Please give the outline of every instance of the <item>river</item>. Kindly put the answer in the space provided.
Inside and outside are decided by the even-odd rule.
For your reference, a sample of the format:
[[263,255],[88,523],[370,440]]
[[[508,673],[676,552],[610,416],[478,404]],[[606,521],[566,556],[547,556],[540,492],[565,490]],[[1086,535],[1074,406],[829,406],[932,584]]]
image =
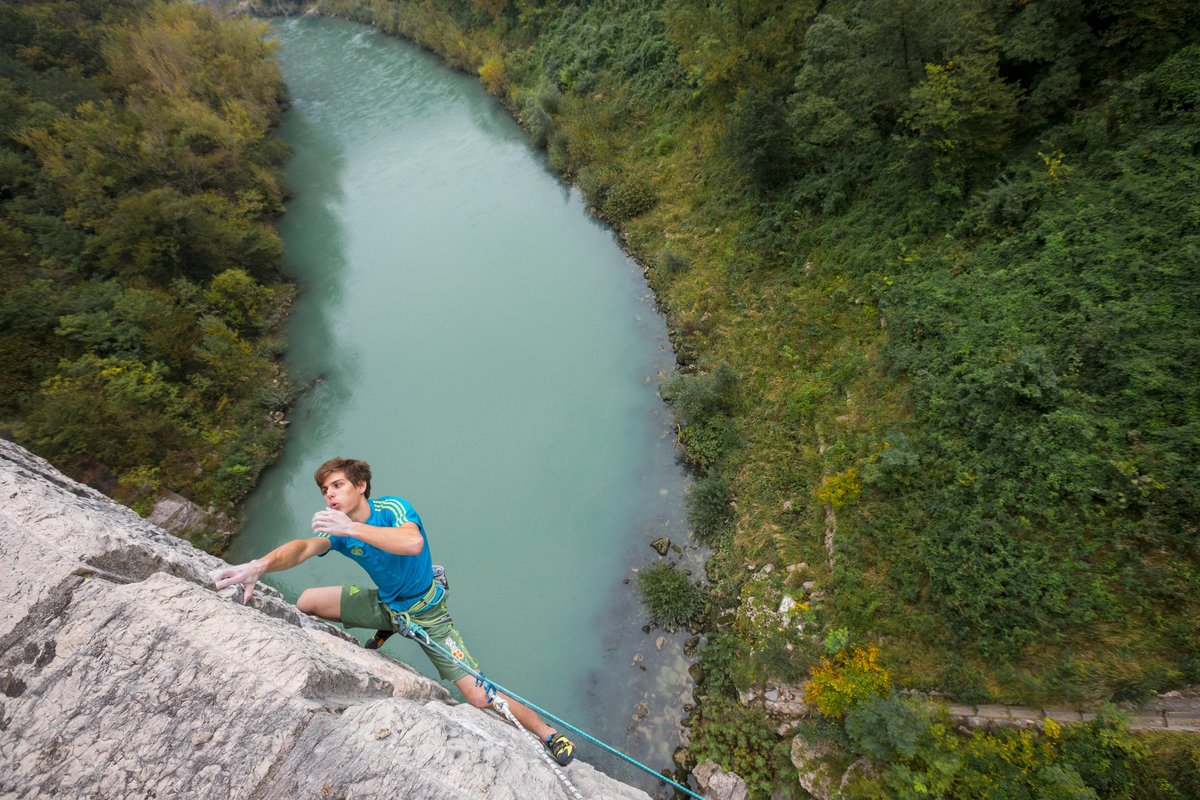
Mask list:
[[[289,321],[286,365],[297,381],[315,382],[291,411],[288,444],[246,504],[247,520],[227,558],[241,562],[308,531],[309,518],[323,505],[311,475],[318,464],[334,455],[363,458],[372,464],[374,495],[397,494],[411,501],[424,520],[434,559],[449,570],[451,610],[472,652],[490,678],[658,769],[668,768],[689,683],[681,645],[686,634],[647,633],[634,589],[637,569],[660,559],[648,542],[663,535],[686,547],[670,558],[696,570],[701,559],[689,542],[682,501],[688,478],[676,462],[669,414],[656,393],[659,377],[674,364],[665,326],[638,266],[624,255],[611,231],[591,217],[578,191],[562,185],[511,118],[474,78],[451,70],[411,44],[359,25],[333,20],[291,19],[275,24],[282,66],[293,100],[280,133],[295,149],[286,176],[295,193],[280,224],[287,268],[303,292]],[[268,578],[292,601],[307,586],[365,581],[351,561],[333,555]],[[656,785],[583,743],[580,757],[645,788]],[[383,652],[436,675],[414,644],[393,638]]]

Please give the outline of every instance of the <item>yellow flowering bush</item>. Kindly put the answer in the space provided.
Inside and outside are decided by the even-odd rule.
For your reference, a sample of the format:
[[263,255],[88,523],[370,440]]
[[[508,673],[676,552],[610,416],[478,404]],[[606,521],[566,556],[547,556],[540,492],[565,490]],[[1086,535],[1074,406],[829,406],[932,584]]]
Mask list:
[[823,658],[813,670],[804,690],[805,701],[827,718],[841,718],[860,701],[886,694],[891,685],[891,675],[878,663],[879,649],[874,647],[856,647],[851,650],[840,652],[831,658]]
[[815,491],[815,496],[820,502],[830,505],[835,511],[860,497],[862,490],[862,482],[856,467],[850,467],[833,475],[824,477],[820,485]]
[[497,56],[491,56],[486,59],[480,67],[478,71],[481,82],[491,95],[502,96],[508,84],[505,65],[502,58]]

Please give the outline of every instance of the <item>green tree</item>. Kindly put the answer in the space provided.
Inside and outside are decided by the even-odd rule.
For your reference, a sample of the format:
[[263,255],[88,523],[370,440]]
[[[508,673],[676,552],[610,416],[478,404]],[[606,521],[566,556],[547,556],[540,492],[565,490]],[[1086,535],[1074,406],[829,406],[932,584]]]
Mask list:
[[798,45],[819,5],[815,0],[779,4],[771,0],[726,0],[710,3],[696,3],[689,0],[668,0],[663,10],[670,38],[679,50],[679,58],[694,84],[724,103],[735,99],[740,91],[783,88],[789,84],[801,57]]
[[798,72],[790,102],[789,125],[799,140],[800,154],[813,162],[831,149],[847,148],[880,139],[880,132],[873,117],[874,111],[883,99],[883,85],[873,75],[862,33],[839,18],[826,14],[819,14],[805,33],[802,68]]
[[204,372],[210,387],[209,393],[217,399],[224,397],[235,397],[249,393],[254,379],[267,373],[267,365],[259,354],[243,339],[222,320],[214,316],[203,316],[199,324],[201,338],[194,348],[197,359],[205,368]]
[[291,389],[266,354],[277,351],[265,336],[276,315],[269,299],[279,295],[258,282],[278,279],[282,247],[270,223],[283,207],[277,170],[288,148],[270,141],[285,92],[263,23],[224,19],[202,4],[120,0],[33,0],[0,6],[0,356],[0,408],[18,440],[52,459],[76,478],[93,481],[142,502],[161,484],[206,503],[225,503],[242,494],[279,445],[280,429],[263,424],[263,403],[276,410],[287,404]]
[[99,465],[118,472],[157,462],[163,452],[182,449],[189,439],[184,408],[186,402],[177,389],[166,381],[166,370],[161,365],[111,357],[103,358],[89,354],[73,362],[61,364],[58,374],[46,381],[40,392],[40,401],[18,428],[20,434],[34,443],[39,452],[65,469],[81,473]]
[[258,283],[247,273],[240,269],[228,269],[214,276],[204,294],[205,303],[232,329],[244,332],[260,332],[268,320],[274,294],[269,288]]
[[1084,83],[1087,57],[1097,49],[1097,41],[1092,29],[1085,20],[1085,0],[1044,0],[1019,7],[1003,26],[1001,51],[1004,61],[1017,67],[1024,76],[1025,95],[1022,102],[1019,124],[1031,128],[1037,128],[1057,119],[1075,99]]
[[176,276],[205,282],[232,264],[256,275],[270,275],[277,271],[282,249],[277,234],[261,221],[254,210],[249,214],[225,196],[214,192],[197,195],[185,195],[172,188],[162,187],[124,197],[114,204],[111,215],[96,222],[96,234],[88,243],[88,252],[104,275],[122,275],[125,279],[142,278],[163,286]]
[[997,56],[991,55],[970,55],[942,64],[926,64],[925,79],[911,90],[903,117],[906,127],[915,135],[914,146],[932,155],[936,172],[943,181],[959,183],[964,173],[981,162],[994,161],[1010,141],[1017,108],[1017,91],[999,77]]

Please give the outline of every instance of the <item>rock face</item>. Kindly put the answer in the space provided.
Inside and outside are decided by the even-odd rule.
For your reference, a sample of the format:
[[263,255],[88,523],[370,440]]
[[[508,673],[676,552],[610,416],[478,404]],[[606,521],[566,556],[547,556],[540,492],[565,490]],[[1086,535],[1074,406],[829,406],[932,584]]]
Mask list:
[[163,491],[148,517],[149,522],[181,538],[188,538],[192,534],[203,531],[217,531],[226,539],[232,536],[234,532],[226,520],[210,513],[189,500],[173,492]]
[[[210,588],[206,572],[224,563],[176,539],[13,444],[0,440],[0,588],[7,610],[0,623],[0,798],[82,797],[275,798],[549,798],[569,796],[529,739],[491,713],[453,703],[443,688],[408,667],[361,648],[340,630],[300,614],[266,586],[247,608],[232,599],[237,587],[218,594]],[[646,794],[611,779],[578,760],[564,771],[585,797],[648,798]]]

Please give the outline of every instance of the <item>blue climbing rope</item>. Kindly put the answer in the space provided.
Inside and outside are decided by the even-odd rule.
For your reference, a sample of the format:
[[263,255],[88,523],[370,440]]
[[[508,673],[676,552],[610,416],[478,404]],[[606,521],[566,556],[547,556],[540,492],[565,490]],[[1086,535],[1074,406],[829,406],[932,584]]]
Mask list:
[[490,702],[498,691],[530,708],[541,716],[569,729],[613,755],[638,768],[680,791],[698,800],[706,800],[702,796],[600,740],[485,677],[483,673],[469,666],[440,644],[432,640],[428,633],[405,613],[396,615],[396,623],[407,627],[400,631],[405,636],[413,639],[426,648],[434,648],[452,660],[475,679],[476,685],[484,688],[485,694]]

